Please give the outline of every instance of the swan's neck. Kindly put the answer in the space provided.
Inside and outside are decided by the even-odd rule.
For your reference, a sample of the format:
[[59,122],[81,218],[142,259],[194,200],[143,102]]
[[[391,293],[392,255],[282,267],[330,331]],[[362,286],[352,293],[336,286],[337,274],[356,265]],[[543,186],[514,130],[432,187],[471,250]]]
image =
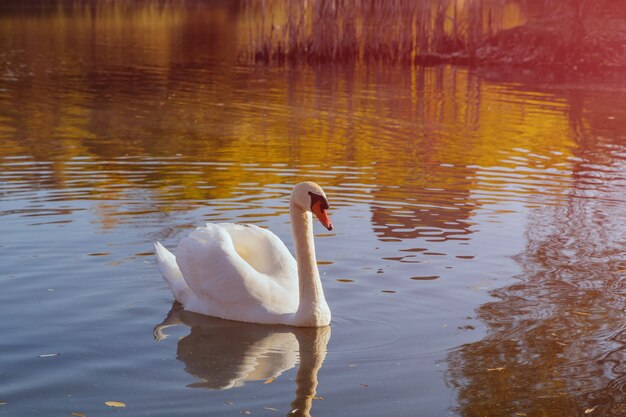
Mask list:
[[316,260],[311,212],[302,209],[294,204],[291,204],[290,211],[293,235],[295,243],[296,256],[298,269],[299,291],[299,306],[295,316],[296,325],[307,326],[320,326],[330,324],[330,312],[324,296]]

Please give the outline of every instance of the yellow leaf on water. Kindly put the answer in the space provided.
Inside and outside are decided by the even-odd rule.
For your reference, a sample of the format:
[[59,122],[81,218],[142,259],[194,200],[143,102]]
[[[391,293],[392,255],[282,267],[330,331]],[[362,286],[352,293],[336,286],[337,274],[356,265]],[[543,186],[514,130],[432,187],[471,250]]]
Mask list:
[[272,377],[268,378],[268,379],[264,381],[264,384],[269,384],[275,381],[275,378],[273,377]]
[[108,401],[104,404],[110,407],[116,407],[121,408],[126,407],[126,404],[122,402],[112,401]]

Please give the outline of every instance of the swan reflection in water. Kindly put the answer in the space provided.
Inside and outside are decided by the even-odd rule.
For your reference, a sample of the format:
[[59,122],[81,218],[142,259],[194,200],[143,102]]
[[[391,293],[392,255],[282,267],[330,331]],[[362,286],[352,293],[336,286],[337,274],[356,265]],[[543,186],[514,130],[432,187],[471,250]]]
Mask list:
[[185,363],[185,371],[201,380],[188,386],[212,389],[227,389],[243,386],[246,382],[272,380],[300,363],[297,372],[295,398],[291,404],[289,416],[310,416],[311,405],[316,393],[318,372],[324,362],[331,333],[330,326],[314,328],[300,328],[278,325],[265,325],[237,322],[210,317],[182,310],[182,304],[175,302],[165,320],[154,328],[155,340],[160,341],[168,336],[163,332],[166,327],[183,324],[190,328],[190,333],[178,341],[177,352],[177,359]]

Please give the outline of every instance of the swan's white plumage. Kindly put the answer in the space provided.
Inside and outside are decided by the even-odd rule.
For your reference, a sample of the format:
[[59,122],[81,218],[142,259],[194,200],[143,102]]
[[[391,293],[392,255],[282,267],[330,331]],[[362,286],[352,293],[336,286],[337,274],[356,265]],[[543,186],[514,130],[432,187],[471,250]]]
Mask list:
[[186,310],[208,315],[242,321],[251,321],[248,317],[254,317],[257,322],[271,322],[271,316],[293,313],[298,306],[297,289],[297,264],[290,252],[279,238],[268,230],[253,225],[223,224],[208,224],[197,229],[179,243],[176,257],[157,242],[157,262],[176,299],[184,305]]
[[[295,237],[304,233],[305,238],[296,239],[296,244],[308,257],[301,261],[310,268],[300,268],[311,272],[304,274],[299,271],[298,264],[282,241],[270,231],[256,226],[229,223],[211,224],[198,228],[178,244],[175,256],[157,242],[155,246],[157,265],[177,300],[183,305],[185,310],[221,318],[247,322],[304,326],[326,326],[330,320],[330,312],[324,298],[315,261],[310,213],[302,217],[307,211],[304,204],[294,203],[294,195],[299,189],[299,199],[309,199],[309,206],[311,197],[303,192],[310,188],[323,195],[321,188],[314,183],[301,183],[295,187],[290,208]],[[314,290],[314,295],[310,296],[305,292],[305,305],[300,305],[301,299],[300,293],[305,288]]]

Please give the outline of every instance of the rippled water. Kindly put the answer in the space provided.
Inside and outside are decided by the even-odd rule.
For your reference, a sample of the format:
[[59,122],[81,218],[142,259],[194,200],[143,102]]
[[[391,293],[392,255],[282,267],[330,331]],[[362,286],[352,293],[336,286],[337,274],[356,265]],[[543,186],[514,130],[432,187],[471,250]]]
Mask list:
[[[393,415],[531,416],[620,415],[626,414],[624,329],[626,258],[626,83],[607,80],[557,81],[447,67],[421,68],[256,66],[237,61],[236,51],[246,40],[246,13],[237,2],[146,2],[132,8],[121,2],[88,3],[97,6],[25,7],[0,7],[0,314],[0,416],[27,416],[112,413],[105,401],[125,402],[122,412],[132,416],[219,415],[293,415],[340,416]],[[322,184],[330,199],[334,231],[315,228],[319,267],[334,320],[330,329],[299,329],[234,323],[181,312],[153,263],[152,242],[159,240],[171,248],[196,226],[208,221],[248,222],[272,229],[293,251],[287,207],[291,185],[307,178]]]

